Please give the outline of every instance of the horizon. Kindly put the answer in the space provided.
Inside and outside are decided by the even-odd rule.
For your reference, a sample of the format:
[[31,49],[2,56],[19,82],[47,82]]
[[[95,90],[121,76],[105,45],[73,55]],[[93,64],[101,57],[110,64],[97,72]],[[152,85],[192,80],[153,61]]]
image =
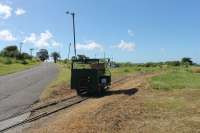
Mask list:
[[[23,42],[23,52],[29,53],[29,49],[32,48],[38,49],[43,48],[48,49],[49,53],[56,51],[60,53],[62,58],[67,58],[69,42],[73,44],[72,23],[72,18],[64,12],[66,11],[75,12],[77,53],[86,55],[86,56],[99,58],[104,56],[112,58],[118,62],[126,62],[139,63],[168,61],[179,60],[184,57],[190,57],[195,63],[200,63],[200,48],[198,48],[200,41],[200,27],[199,25],[200,21],[199,10],[200,1],[196,0],[189,1],[173,0],[167,0],[163,1],[155,0],[150,1],[146,0],[137,1],[135,0],[126,0],[122,2],[112,0],[108,1],[105,0],[99,1],[88,0],[83,2],[82,1],[62,0],[58,2],[54,1],[42,0],[44,1],[36,0],[32,1],[18,0],[13,1],[9,0],[0,0],[0,50],[9,45],[15,45],[19,46],[19,42]],[[71,46],[71,56],[73,56],[73,50]]]

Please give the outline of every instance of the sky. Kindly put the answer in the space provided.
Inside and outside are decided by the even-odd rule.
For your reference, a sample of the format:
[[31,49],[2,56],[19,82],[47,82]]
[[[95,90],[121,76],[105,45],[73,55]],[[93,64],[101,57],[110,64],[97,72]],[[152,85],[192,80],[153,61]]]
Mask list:
[[[56,51],[61,53],[62,58],[67,58],[69,45],[70,41],[73,45],[72,20],[72,16],[65,14],[66,11],[75,12],[75,17],[77,50],[77,54],[84,54],[90,57],[102,58],[104,56],[112,58],[116,61],[125,62],[129,61],[134,63],[153,62],[172,60],[179,60],[183,57],[191,57],[195,62],[200,63],[200,7],[200,0],[83,0],[31,0],[0,0],[0,50],[9,45],[19,45],[20,42],[23,42],[22,52],[29,52],[30,47],[35,49],[34,53],[43,48],[48,49],[50,53]],[[70,57],[74,55],[73,51],[73,47],[71,47]]]

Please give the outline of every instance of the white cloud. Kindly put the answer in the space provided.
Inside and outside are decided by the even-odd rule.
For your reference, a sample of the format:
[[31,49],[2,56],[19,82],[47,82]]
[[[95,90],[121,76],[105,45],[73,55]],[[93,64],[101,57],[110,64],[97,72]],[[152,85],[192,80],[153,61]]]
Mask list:
[[38,40],[37,39],[36,47],[46,47],[50,45],[50,42],[53,36],[49,31],[47,31],[43,33],[40,33],[40,36]]
[[126,42],[123,40],[121,40],[121,41],[116,47],[120,49],[126,51],[130,51],[128,52],[133,51],[134,51],[136,46],[135,43],[131,42]]
[[135,35],[133,31],[130,29],[128,29],[128,35],[132,37]]
[[17,8],[15,12],[16,15],[19,16],[25,14],[27,12],[25,10],[21,8]]
[[0,17],[1,19],[5,19],[9,18],[12,14],[12,9],[9,5],[3,4],[0,3]]
[[60,47],[62,45],[54,40],[52,40],[52,46],[55,47]]
[[30,36],[26,37],[25,38],[23,42],[26,43],[35,43],[36,41],[36,34],[35,33],[31,33]]
[[7,41],[13,41],[17,39],[12,35],[12,33],[10,31],[6,30],[2,30],[1,32],[0,30],[0,40]]
[[77,49],[80,50],[103,50],[103,46],[101,44],[97,43],[94,41],[87,41],[86,43],[80,44],[78,42],[77,47]]
[[31,33],[30,36],[25,37],[24,41],[22,42],[32,44],[36,47],[39,48],[50,47],[48,46],[58,47],[60,44],[53,39],[53,37],[52,33],[47,30],[48,31],[43,32],[38,35],[35,33]]

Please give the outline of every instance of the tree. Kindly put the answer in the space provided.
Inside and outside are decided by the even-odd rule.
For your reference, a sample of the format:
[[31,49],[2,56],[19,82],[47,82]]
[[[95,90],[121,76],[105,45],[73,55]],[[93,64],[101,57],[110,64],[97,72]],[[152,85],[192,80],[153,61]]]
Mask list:
[[192,62],[191,58],[185,57],[183,59],[182,57],[181,63],[185,65],[193,65],[193,60]]
[[40,49],[38,53],[37,51],[37,54],[36,54],[39,59],[44,62],[44,61],[48,59],[49,57],[48,51],[45,49]]
[[84,55],[77,55],[78,59],[83,60],[88,59],[90,58]]
[[51,54],[52,58],[53,56],[54,63],[56,63],[58,59],[59,57],[60,59],[60,54],[58,52],[54,52],[52,53]]
[[4,48],[1,52],[1,56],[10,57],[18,57],[20,53],[17,47],[18,46],[12,45],[10,46],[8,46]]
[[180,66],[181,65],[180,61],[168,61],[164,63],[171,66]]
[[23,52],[24,53],[20,53],[17,57],[17,59],[23,60],[26,59],[32,59],[32,56],[27,53]]

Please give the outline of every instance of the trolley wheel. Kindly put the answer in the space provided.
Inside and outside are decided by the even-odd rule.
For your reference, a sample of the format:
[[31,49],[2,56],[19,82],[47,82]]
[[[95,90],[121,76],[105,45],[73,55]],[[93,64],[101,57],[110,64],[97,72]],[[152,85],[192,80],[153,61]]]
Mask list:
[[103,96],[103,95],[105,92],[105,90],[103,86],[102,86],[98,88],[97,93],[98,98],[99,97]]

